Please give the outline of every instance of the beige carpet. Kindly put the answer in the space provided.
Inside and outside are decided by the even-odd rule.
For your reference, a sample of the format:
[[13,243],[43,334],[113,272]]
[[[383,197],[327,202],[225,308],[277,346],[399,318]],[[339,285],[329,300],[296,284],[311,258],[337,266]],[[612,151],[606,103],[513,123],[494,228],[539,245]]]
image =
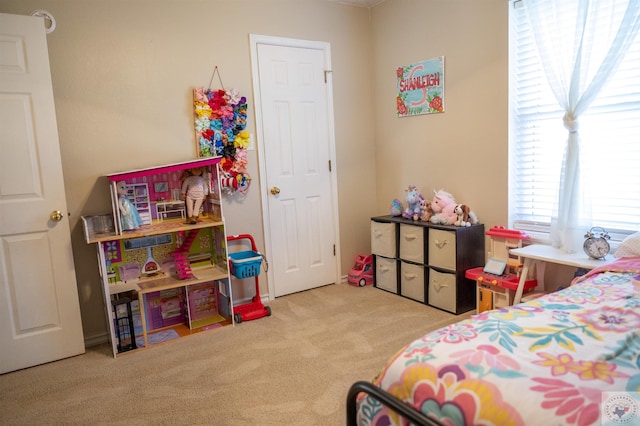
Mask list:
[[470,315],[455,316],[369,286],[361,288],[343,284],[328,286],[279,298],[269,304],[273,312],[272,316],[187,337],[114,359],[107,344],[89,348],[84,355],[0,376],[0,424],[124,424],[131,425],[162,424],[253,425],[345,425],[345,399],[348,388],[355,381],[372,379],[388,359],[407,343],[429,331]]

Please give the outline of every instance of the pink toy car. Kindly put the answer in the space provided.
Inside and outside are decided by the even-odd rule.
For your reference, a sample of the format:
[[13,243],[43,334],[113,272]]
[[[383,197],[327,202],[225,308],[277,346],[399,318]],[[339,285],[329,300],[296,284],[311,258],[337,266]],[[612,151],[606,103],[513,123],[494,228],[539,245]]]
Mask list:
[[348,274],[348,283],[352,285],[357,285],[361,287],[368,285],[373,283],[373,256],[371,255],[366,256],[360,255],[356,255],[355,259],[355,263],[353,267]]

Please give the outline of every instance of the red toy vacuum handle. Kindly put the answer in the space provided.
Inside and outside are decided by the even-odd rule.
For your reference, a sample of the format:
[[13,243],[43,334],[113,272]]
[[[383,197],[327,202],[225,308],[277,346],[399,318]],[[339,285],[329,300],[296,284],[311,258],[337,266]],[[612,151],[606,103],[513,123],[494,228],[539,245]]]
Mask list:
[[268,272],[268,266],[269,268],[268,262],[265,255],[258,250],[252,235],[248,234],[239,234],[227,236],[227,241],[233,241],[242,239],[246,239],[250,240],[251,244],[251,249],[255,252],[260,254],[263,260],[263,268],[265,272]]
[[251,247],[253,251],[258,252],[255,242],[251,234],[236,234],[238,235],[233,235],[227,236],[227,241],[233,241],[242,239],[246,239],[250,240],[251,244]]

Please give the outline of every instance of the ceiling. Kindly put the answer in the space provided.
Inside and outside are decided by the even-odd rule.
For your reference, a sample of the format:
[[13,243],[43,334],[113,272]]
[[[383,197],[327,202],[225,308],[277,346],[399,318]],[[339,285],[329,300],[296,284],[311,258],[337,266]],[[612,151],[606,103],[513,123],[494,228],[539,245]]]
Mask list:
[[386,0],[328,0],[337,3],[348,4],[357,6],[370,8],[385,1]]

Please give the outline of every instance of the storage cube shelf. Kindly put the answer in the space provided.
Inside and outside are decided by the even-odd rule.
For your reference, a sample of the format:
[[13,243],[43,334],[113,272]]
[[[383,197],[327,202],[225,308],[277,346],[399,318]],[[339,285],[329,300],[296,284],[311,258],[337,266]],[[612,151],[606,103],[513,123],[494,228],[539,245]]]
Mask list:
[[[185,202],[178,200],[167,201],[164,197],[177,197],[181,190],[181,179],[184,172],[190,168],[203,167],[210,186],[209,190],[216,198],[219,193],[218,168],[220,158],[214,157],[106,175],[109,180],[113,207],[111,215],[87,216],[82,218],[86,243],[96,244],[105,306],[119,305],[119,300],[132,300],[137,345],[122,337],[124,319],[115,316],[123,310],[106,309],[107,321],[114,355],[151,346],[157,342],[227,325],[233,324],[231,290],[229,281],[224,224],[219,202],[205,202],[196,224],[187,224],[181,209]],[[127,193],[142,220],[142,226],[128,231],[121,226],[118,205],[117,182],[126,183]],[[160,213],[156,210],[159,203],[163,206]]]
[[429,222],[415,221],[393,216],[380,216],[371,218],[371,245],[374,256],[374,286],[379,288],[455,314],[460,314],[474,309],[476,302],[475,283],[465,277],[465,271],[470,268],[484,265],[485,258],[484,247],[484,225],[480,224],[464,227],[436,225]]

